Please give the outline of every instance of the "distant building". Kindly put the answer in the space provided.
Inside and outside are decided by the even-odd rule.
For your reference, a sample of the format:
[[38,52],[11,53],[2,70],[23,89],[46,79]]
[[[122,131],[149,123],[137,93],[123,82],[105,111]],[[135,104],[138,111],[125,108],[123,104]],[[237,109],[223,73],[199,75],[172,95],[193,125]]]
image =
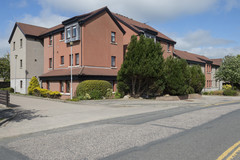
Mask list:
[[176,50],[175,48],[173,55],[178,58],[185,59],[189,65],[199,65],[201,68],[205,76],[205,84],[204,91],[207,91],[218,90],[222,89],[222,82],[215,79],[215,75],[222,62],[222,59],[208,59],[207,57],[200,55],[192,53],[190,53],[186,51]]

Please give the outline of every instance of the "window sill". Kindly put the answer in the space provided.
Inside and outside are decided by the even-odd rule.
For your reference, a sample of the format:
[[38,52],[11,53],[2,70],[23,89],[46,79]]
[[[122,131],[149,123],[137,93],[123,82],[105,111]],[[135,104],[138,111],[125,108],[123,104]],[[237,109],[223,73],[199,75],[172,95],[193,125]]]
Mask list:
[[59,66],[64,66],[64,64],[60,64]]
[[53,68],[48,68],[48,70],[53,70]]
[[48,45],[48,47],[52,47],[52,45]]
[[111,67],[111,69],[117,69],[117,67]]
[[68,93],[60,92],[62,96],[63,95],[70,96],[70,93]]
[[59,40],[60,42],[64,42],[64,38],[63,40]]
[[111,44],[116,45],[118,44],[115,42],[110,42]]
[[166,52],[171,53],[170,49],[169,51]]

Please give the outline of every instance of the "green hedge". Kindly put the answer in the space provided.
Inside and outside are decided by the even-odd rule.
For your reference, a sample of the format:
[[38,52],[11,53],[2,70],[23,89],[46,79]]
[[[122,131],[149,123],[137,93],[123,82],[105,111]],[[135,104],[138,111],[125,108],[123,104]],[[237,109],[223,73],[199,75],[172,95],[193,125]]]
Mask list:
[[230,89],[226,89],[223,91],[223,95],[228,96],[237,96],[238,94],[239,93],[235,90]]
[[10,92],[8,93],[13,93],[14,91],[14,89],[10,87],[6,88],[0,88],[0,90],[2,90],[6,91],[6,90]]
[[112,85],[108,81],[100,80],[87,80],[78,84],[76,92],[77,97],[78,96],[86,96],[84,95],[89,94],[92,100],[93,99],[101,99],[101,98],[106,96],[107,92],[108,89],[112,89]]

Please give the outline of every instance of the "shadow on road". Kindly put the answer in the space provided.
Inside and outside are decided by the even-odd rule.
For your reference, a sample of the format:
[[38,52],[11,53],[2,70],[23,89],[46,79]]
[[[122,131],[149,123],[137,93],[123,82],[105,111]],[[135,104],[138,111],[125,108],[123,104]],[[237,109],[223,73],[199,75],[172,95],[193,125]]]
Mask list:
[[16,116],[10,121],[14,122],[12,121],[17,122],[21,122],[23,120],[31,120],[35,118],[42,117],[46,117],[48,116],[43,116],[39,114],[35,114],[39,111],[35,110],[16,110],[18,109],[15,110]]

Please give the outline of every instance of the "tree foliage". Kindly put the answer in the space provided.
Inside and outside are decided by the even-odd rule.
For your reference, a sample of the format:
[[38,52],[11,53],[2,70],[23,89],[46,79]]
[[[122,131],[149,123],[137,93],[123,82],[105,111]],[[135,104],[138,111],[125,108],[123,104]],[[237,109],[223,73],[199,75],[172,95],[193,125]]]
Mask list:
[[28,94],[33,95],[33,92],[35,88],[40,87],[38,80],[35,76],[33,76],[30,81],[29,84],[28,90]]
[[229,82],[232,84],[230,85],[239,84],[240,84],[240,56],[229,56],[229,55],[224,57],[223,62],[216,74],[216,76],[215,76],[217,80]]
[[205,76],[201,70],[201,67],[199,65],[195,65],[193,66],[189,66],[190,72],[191,73],[190,86],[194,89],[194,93],[201,93],[201,92],[205,85]]
[[9,54],[7,54],[2,58],[0,58],[0,77],[5,79],[3,80],[5,81],[10,81],[10,63]]
[[164,88],[163,73],[163,64],[164,60],[162,55],[163,53],[160,43],[155,43],[153,39],[146,38],[142,34],[138,41],[136,36],[132,36],[131,39],[126,56],[117,77],[118,83],[118,91],[124,94],[130,94],[135,97],[138,97],[143,95],[152,93],[153,94],[162,92]]
[[168,57],[165,62],[164,71],[166,86],[165,85],[165,90],[164,92],[171,95],[183,95],[187,94],[195,92],[194,91],[194,89],[190,86],[191,76],[191,72],[186,60],[170,57]]

